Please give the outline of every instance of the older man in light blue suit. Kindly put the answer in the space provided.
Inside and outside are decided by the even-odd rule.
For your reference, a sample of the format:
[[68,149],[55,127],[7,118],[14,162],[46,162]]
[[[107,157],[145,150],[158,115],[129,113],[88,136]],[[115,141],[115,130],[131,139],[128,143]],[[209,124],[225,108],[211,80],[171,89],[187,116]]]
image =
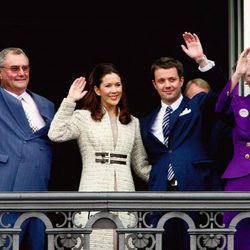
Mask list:
[[[48,191],[48,181],[50,176],[52,153],[51,143],[48,139],[47,134],[51,121],[54,115],[54,104],[45,98],[27,90],[30,74],[29,59],[21,49],[17,48],[6,48],[0,52],[0,78],[1,82],[0,95],[0,132],[1,136],[0,149],[0,191],[14,192],[19,191]],[[37,219],[31,219],[26,221],[20,236],[21,240],[25,231],[29,237],[27,249],[44,249],[44,231],[43,224]],[[9,223],[13,225],[16,219],[19,214],[12,213],[3,217],[3,222],[5,225]]]

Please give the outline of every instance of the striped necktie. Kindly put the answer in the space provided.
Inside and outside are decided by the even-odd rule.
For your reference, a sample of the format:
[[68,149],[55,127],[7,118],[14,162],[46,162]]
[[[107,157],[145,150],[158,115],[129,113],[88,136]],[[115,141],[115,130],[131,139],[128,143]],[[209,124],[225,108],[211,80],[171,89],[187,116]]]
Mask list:
[[[173,110],[169,105],[166,109],[166,111],[163,118],[163,122],[162,126],[164,138],[164,142],[167,148],[169,145],[169,128],[170,116]],[[174,172],[171,164],[169,164],[167,178],[169,181],[173,179],[174,175]]]
[[168,147],[169,135],[169,126],[170,116],[172,112],[172,110],[171,106],[168,106],[166,109],[166,111],[164,115],[163,120],[162,126],[164,138],[164,142],[166,146],[167,147]]

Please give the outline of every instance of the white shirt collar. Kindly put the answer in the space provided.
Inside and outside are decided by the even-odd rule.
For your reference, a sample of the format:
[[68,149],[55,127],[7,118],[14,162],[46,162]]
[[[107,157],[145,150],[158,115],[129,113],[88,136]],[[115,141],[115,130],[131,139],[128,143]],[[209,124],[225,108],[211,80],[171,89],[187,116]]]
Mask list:
[[[151,128],[152,133],[164,144],[164,137],[162,127],[162,123],[164,115],[166,111],[166,109],[169,105],[164,104],[166,103],[161,102],[161,108],[157,115],[153,124]],[[181,94],[180,96],[175,102],[170,105],[174,111],[178,108],[180,104],[183,99],[183,97]]]
[[25,90],[21,95],[17,95],[14,93],[9,91],[4,88],[3,88],[5,91],[13,96],[18,99],[21,97],[23,97],[24,100],[26,100],[30,98],[30,96]]
[[161,100],[161,107],[162,105],[161,109],[165,112],[165,111],[168,106],[172,106],[171,107],[173,110],[174,111],[178,108],[180,104],[183,99],[183,95],[181,94],[179,98],[173,103],[171,105],[167,105],[163,102]]

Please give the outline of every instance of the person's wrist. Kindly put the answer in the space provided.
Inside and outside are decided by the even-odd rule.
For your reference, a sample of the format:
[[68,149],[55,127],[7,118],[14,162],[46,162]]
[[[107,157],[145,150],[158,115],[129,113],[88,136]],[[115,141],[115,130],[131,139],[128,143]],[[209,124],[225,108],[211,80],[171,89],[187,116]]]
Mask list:
[[68,95],[66,99],[68,99],[66,100],[72,103],[75,103],[77,101],[75,99],[69,96]]
[[207,58],[203,53],[203,55],[196,58],[194,58],[195,62],[198,64],[200,64],[206,61],[207,59]]
[[234,81],[238,82],[241,78],[243,75],[242,74],[238,72],[234,72],[232,76],[232,77],[234,80]]

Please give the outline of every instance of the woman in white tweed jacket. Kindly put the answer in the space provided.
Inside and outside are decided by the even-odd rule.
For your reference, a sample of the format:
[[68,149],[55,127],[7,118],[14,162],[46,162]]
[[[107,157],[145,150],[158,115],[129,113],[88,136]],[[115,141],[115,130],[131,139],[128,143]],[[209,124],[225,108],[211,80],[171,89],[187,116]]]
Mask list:
[[[84,77],[77,78],[70,87],[68,95],[62,102],[52,122],[48,135],[51,140],[57,142],[61,142],[76,139],[78,143],[82,159],[82,173],[79,187],[79,191],[135,191],[135,188],[131,171],[131,165],[136,174],[147,182],[151,166],[148,162],[146,152],[143,145],[140,133],[139,120],[130,114],[127,109],[124,91],[124,85],[121,81],[120,73],[113,64],[107,63],[102,63],[95,66],[90,75],[88,83],[89,84],[88,91],[85,90],[86,81]],[[114,249],[113,240],[113,233],[106,229],[105,232],[100,233],[94,237],[95,233],[91,233],[91,249],[99,250],[98,249],[106,250]],[[75,223],[85,225],[87,220],[87,213],[85,212],[75,218]],[[119,214],[119,216],[125,226],[133,222],[133,216]],[[75,110],[76,104],[81,98],[83,105],[82,109]]]

